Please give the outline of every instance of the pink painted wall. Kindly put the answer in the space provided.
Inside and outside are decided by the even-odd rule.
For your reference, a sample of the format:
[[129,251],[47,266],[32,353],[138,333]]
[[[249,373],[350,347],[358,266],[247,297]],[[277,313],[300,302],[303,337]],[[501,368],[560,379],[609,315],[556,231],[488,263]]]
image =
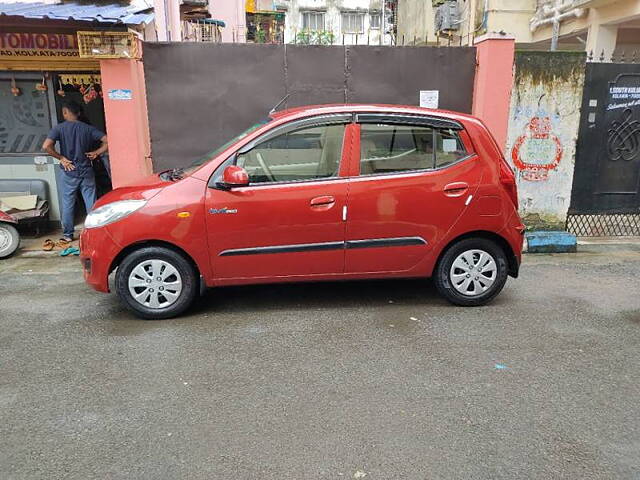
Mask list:
[[209,2],[209,11],[214,19],[223,20],[226,25],[222,30],[222,41],[229,43],[235,42],[238,43],[246,43],[246,23],[245,0],[215,0]]
[[483,121],[494,136],[500,148],[504,151],[507,140],[511,93],[513,85],[513,70],[515,47],[515,41],[513,37],[489,34],[476,39],[475,45],[477,50],[477,68],[474,89],[472,113]]
[[[113,60],[101,60],[101,73],[110,161],[113,187],[115,188],[134,183],[152,173],[152,165],[150,155],[150,141],[143,64],[140,60],[115,59]],[[109,98],[109,90],[122,89],[131,90],[131,100],[117,100]]]

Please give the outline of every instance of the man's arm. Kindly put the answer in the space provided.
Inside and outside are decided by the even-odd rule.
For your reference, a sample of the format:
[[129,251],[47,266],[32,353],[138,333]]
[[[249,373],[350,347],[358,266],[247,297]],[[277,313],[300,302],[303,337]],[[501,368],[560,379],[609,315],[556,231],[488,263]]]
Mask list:
[[99,148],[93,151],[88,152],[85,154],[89,159],[93,160],[103,153],[105,153],[108,149],[107,136],[103,135],[100,139],[101,144]]
[[62,155],[57,152],[54,147],[56,143],[51,138],[47,138],[44,142],[42,148],[47,154],[59,160],[61,165],[66,171],[70,171],[76,169],[72,162]]

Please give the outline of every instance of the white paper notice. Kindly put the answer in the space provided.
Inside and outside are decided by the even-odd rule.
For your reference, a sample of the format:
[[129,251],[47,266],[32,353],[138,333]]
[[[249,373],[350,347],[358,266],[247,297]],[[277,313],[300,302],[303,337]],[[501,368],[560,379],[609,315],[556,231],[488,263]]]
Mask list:
[[457,151],[457,140],[455,139],[448,139],[444,138],[446,139],[442,139],[442,147],[444,152],[448,153]]
[[420,90],[420,107],[429,108],[438,108],[439,102],[439,90]]

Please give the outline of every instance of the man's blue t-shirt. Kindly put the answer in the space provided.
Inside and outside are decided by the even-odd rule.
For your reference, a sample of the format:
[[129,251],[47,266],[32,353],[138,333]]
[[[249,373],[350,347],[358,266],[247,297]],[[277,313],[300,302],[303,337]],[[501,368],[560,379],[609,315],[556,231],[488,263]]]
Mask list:
[[49,139],[60,142],[60,154],[70,160],[75,165],[75,170],[67,171],[60,167],[65,174],[76,177],[90,177],[94,175],[91,160],[87,158],[85,154],[95,149],[95,144],[101,140],[105,135],[104,133],[92,126],[80,121],[69,122],[65,121],[52,128],[48,135]]

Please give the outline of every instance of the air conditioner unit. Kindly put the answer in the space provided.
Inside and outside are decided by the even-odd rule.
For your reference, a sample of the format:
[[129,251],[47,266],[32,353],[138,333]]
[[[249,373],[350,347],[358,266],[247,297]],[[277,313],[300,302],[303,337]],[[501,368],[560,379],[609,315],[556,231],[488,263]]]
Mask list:
[[459,16],[458,4],[456,0],[447,0],[436,9],[435,18],[435,28],[437,32],[458,30],[460,25]]

